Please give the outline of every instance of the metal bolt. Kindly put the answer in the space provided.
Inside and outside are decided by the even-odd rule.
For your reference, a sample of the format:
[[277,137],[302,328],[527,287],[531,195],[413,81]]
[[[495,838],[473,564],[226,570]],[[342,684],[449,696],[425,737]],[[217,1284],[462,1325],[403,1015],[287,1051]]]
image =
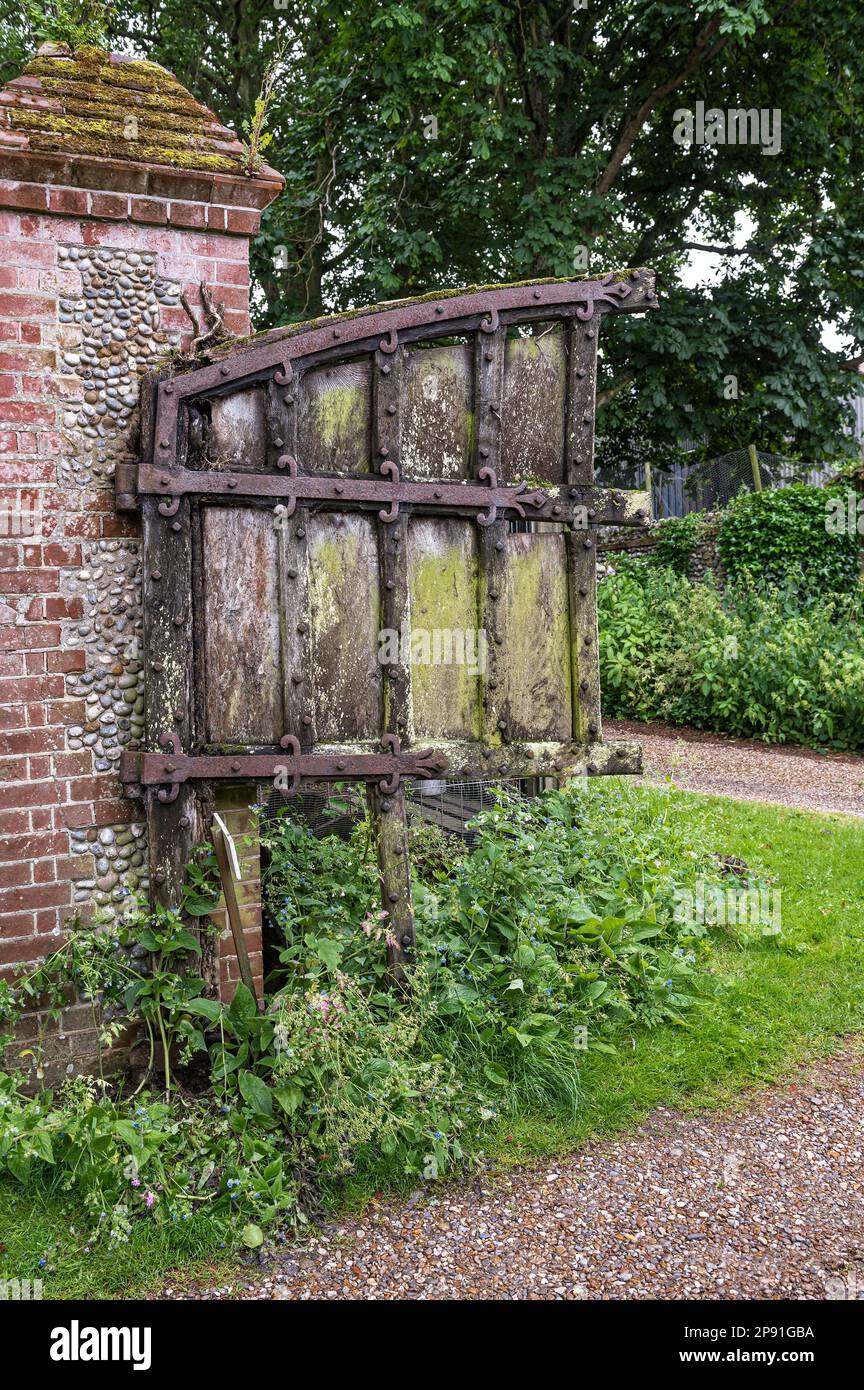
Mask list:
[[489,454],[489,450],[485,447],[481,447],[479,450],[479,454],[481,458],[486,458]]
[[183,626],[185,619],[181,616],[176,616],[172,621],[174,626],[178,628]]
[[298,624],[296,629],[299,634],[305,634],[308,630],[308,624],[303,623]]
[[231,772],[239,772],[241,765],[238,761],[233,761],[230,766]]
[[237,483],[235,479],[227,479],[227,488],[230,490],[236,489]]
[[583,543],[583,547],[586,549],[591,549],[593,544],[592,540],[590,538],[586,538]]
[[302,723],[307,726],[312,724],[312,715],[307,713],[302,716]]
[[389,364],[383,364],[380,369],[383,375],[389,375],[391,371],[391,368]]
[[591,636],[588,634],[586,634],[583,639],[583,642],[586,646],[591,644]]
[[579,591],[580,596],[585,597],[588,593],[588,589],[584,586],[580,586]]
[[391,404],[386,407],[386,413],[391,416],[396,415],[396,406],[393,404]]
[[294,685],[298,685],[301,684],[303,679],[301,675],[297,673],[291,675],[291,680]]
[[344,761],[340,761],[336,763],[337,771],[344,771],[347,765]]
[[182,528],[180,522],[174,522],[171,526],[172,531],[176,533],[181,531]]
[[167,450],[169,447],[169,441],[164,439],[159,441],[159,447],[164,450]]
[[162,671],[163,669],[162,663],[155,661],[151,663],[151,669],[157,673]]
[[344,485],[340,484],[334,484],[334,494],[341,495],[344,491]]
[[306,531],[304,527],[298,527],[296,531],[296,536],[301,539],[305,537]]
[[172,763],[164,763],[164,769],[165,773],[169,774],[173,773],[176,769],[176,765]]
[[435,314],[441,316],[444,312],[444,307],[440,305],[435,305]]
[[275,447],[279,448],[283,447],[284,442],[282,438],[275,438],[273,442]]
[[169,396],[174,393],[174,386],[169,383],[164,386],[164,394]]
[[294,568],[287,569],[287,574],[288,578],[292,579],[296,579],[298,575],[298,571]]
[[333,329],[332,333],[333,339],[338,339],[341,335],[340,329]]
[[493,360],[494,354],[488,351],[484,353],[484,359],[487,363],[491,363]]
[[391,580],[387,580],[385,586],[387,590],[392,590],[394,587],[394,582]]
[[589,688],[589,682],[584,679],[580,681],[580,689],[585,693]]
[[407,933],[401,937],[401,942],[404,947],[410,947],[412,944],[412,937]]
[[596,735],[598,731],[598,727],[597,724],[592,722],[588,726],[590,735]]
[[388,893],[388,901],[394,904],[399,901],[399,893]]
[[581,379],[586,376],[586,369],[579,367],[576,372],[576,376]]
[[161,572],[157,570],[151,571],[151,579],[157,582],[161,580]]
[[385,813],[390,811],[392,805],[391,800],[384,798],[381,803],[381,810]]

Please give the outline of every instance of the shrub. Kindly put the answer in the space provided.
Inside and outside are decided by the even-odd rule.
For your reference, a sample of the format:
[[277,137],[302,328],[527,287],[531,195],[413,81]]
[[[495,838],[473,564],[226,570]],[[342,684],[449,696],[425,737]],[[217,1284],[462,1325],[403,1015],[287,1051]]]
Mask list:
[[760,583],[781,584],[790,578],[801,579],[806,590],[839,593],[856,587],[858,561],[858,539],[856,535],[831,533],[826,528],[827,510],[830,498],[846,492],[844,487],[820,488],[803,484],[796,484],[787,488],[739,493],[723,513],[718,531],[717,550],[727,575],[733,580],[750,578]]
[[700,542],[705,532],[705,519],[703,513],[692,512],[681,518],[671,518],[662,522],[656,530],[652,558],[657,563],[671,569],[677,574],[683,576],[687,574],[691,555]]
[[722,596],[710,579],[698,585],[637,561],[625,561],[600,585],[598,601],[604,707],[608,715],[647,720],[656,719],[776,742],[793,742],[844,749],[864,748],[864,602],[859,584],[847,595],[813,595],[791,576],[783,587],[755,588],[747,584],[731,585]]

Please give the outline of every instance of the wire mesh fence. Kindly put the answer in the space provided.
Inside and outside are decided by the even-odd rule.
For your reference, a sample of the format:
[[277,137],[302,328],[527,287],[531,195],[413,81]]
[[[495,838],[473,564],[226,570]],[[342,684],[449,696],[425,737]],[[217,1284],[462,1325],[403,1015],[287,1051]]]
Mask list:
[[[836,470],[836,465],[812,463],[756,449],[751,446],[690,464],[682,462],[670,470],[659,471],[649,468],[654,518],[681,517],[693,511],[718,510],[725,508],[739,492],[784,487],[800,482],[823,486]],[[640,463],[636,468],[635,486],[646,487],[646,466]]]

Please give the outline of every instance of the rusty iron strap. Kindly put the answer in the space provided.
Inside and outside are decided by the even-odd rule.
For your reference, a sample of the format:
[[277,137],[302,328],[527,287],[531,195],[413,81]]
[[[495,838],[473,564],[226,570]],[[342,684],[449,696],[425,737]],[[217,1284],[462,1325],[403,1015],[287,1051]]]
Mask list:
[[176,800],[180,784],[192,780],[230,780],[234,777],[272,781],[279,775],[285,784],[279,787],[289,796],[295,795],[304,781],[376,781],[384,795],[395,795],[402,777],[429,778],[440,776],[448,767],[447,759],[432,749],[403,754],[398,737],[389,734],[382,737],[383,753],[377,754],[318,755],[301,753],[299,739],[287,734],[280,742],[281,754],[231,754],[211,756],[187,756],[181,750],[179,738],[172,732],[163,732],[159,738],[163,753],[125,753],[121,767],[121,778],[124,782],[159,787],[158,800],[167,803]]
[[583,486],[527,490],[527,484],[501,485],[492,467],[481,468],[477,477],[483,482],[448,483],[442,482],[421,483],[402,480],[395,462],[385,460],[381,465],[381,475],[331,477],[299,472],[296,459],[283,454],[278,461],[279,473],[231,473],[182,469],[169,472],[149,464],[142,465],[138,481],[139,494],[162,496],[158,511],[166,519],[177,513],[181,496],[189,494],[225,498],[276,498],[284,518],[294,515],[298,502],[342,509],[349,503],[377,509],[382,523],[396,522],[401,504],[436,514],[476,512],[476,522],[482,526],[492,525],[501,511],[524,517],[529,507],[533,518],[596,525],[641,525],[647,520],[647,507],[630,509],[625,493]]

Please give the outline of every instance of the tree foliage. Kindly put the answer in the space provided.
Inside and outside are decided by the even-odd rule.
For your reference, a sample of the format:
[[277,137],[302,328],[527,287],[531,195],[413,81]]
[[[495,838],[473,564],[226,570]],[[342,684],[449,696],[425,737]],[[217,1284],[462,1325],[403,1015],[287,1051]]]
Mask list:
[[[864,228],[860,195],[864,141],[860,53],[864,44],[864,10],[851,0],[592,0],[585,8],[568,0],[238,0],[133,0],[111,21],[114,45],[161,61],[237,131],[249,121],[268,62],[281,51],[266,158],[288,178],[286,193],[267,214],[254,253],[258,324],[264,326],[442,286],[649,264],[657,268],[663,311],[644,319],[616,318],[604,333],[600,428],[604,458],[622,465],[644,458],[649,438],[655,463],[673,455],[682,437],[700,441],[714,453],[755,440],[763,448],[814,459],[842,453],[858,363],[864,356]],[[781,112],[782,148],[773,157],[756,144],[679,144],[672,138],[677,110],[710,107]],[[2,0],[9,55],[21,57],[21,22],[9,0]],[[706,247],[713,274],[696,286],[686,268],[692,250]],[[843,351],[825,346],[825,326]]]

